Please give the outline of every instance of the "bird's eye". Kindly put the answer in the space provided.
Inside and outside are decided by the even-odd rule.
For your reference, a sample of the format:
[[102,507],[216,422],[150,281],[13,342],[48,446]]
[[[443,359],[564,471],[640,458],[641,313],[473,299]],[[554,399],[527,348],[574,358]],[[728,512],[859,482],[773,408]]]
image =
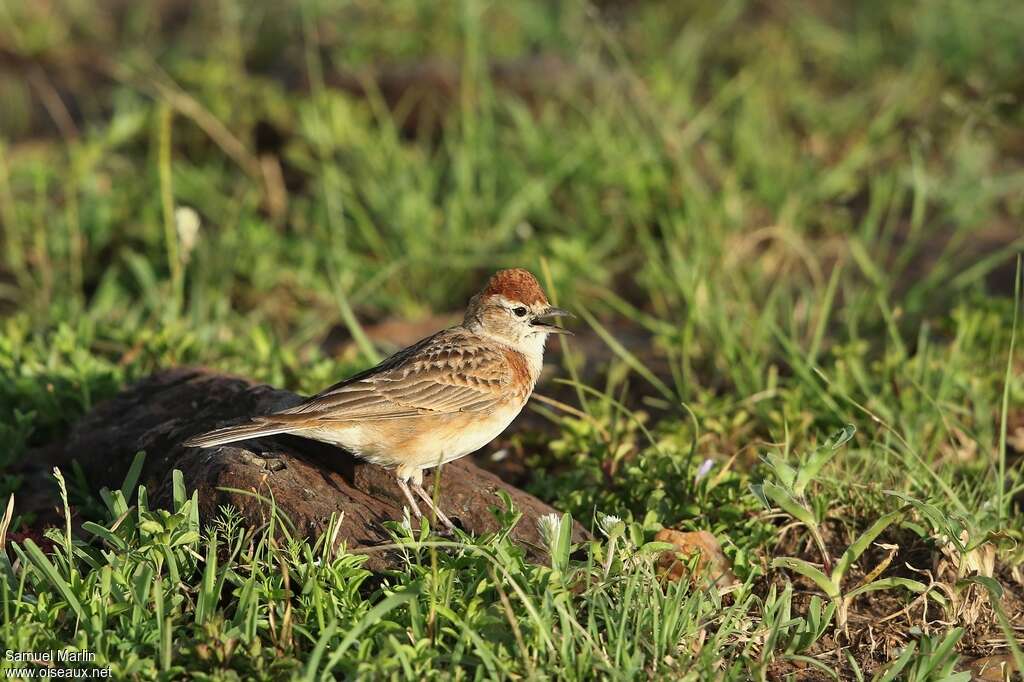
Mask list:
[[518,317],[525,317],[528,312],[527,307],[520,306],[513,309],[513,313]]

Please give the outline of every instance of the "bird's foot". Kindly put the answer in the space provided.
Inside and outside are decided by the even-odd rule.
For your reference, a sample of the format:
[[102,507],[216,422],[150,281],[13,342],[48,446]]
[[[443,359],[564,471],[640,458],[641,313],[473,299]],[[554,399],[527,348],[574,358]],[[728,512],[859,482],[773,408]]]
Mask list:
[[409,504],[409,507],[413,515],[418,519],[422,518],[422,513],[417,504],[408,484],[405,480],[398,478],[397,481],[399,488],[401,489]]
[[452,535],[456,527],[449,517],[436,505],[430,495],[423,489],[421,485],[413,483],[412,490],[416,492],[436,517],[437,521],[443,526],[443,531],[439,533],[445,535]]

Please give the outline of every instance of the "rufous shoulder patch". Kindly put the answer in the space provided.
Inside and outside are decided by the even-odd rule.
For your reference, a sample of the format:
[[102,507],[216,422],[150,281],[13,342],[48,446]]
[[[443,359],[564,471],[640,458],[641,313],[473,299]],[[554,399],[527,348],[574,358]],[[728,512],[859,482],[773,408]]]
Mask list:
[[532,390],[534,383],[534,379],[531,375],[528,363],[526,359],[522,353],[511,348],[505,348],[503,352],[507,361],[511,377],[510,385],[515,389],[517,393],[521,392],[527,394]]

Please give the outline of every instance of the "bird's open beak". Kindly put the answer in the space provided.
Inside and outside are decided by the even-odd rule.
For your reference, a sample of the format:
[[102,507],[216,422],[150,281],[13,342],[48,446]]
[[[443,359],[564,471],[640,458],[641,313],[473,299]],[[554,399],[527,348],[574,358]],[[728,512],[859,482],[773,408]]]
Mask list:
[[533,317],[531,324],[547,333],[558,334],[573,335],[572,331],[558,326],[554,324],[549,324],[541,322],[539,320],[556,317],[564,317],[575,318],[575,315],[564,309],[554,307],[550,307]]

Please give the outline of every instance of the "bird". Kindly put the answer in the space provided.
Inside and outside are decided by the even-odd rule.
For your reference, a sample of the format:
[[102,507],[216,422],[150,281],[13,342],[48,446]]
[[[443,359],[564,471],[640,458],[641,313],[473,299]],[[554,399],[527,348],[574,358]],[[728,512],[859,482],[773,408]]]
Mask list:
[[285,433],[339,446],[359,458],[392,470],[413,515],[423,517],[413,493],[419,496],[449,532],[455,526],[422,487],[424,470],[458,459],[483,447],[506,429],[530,399],[542,369],[544,349],[548,336],[573,332],[550,321],[555,318],[574,317],[569,311],[551,305],[539,282],[528,270],[516,268],[496,271],[482,290],[469,300],[462,323],[433,334],[383,360],[378,365],[343,380],[289,408],[269,414],[250,417],[247,423],[220,428],[188,438],[184,446],[209,448],[243,440]]

